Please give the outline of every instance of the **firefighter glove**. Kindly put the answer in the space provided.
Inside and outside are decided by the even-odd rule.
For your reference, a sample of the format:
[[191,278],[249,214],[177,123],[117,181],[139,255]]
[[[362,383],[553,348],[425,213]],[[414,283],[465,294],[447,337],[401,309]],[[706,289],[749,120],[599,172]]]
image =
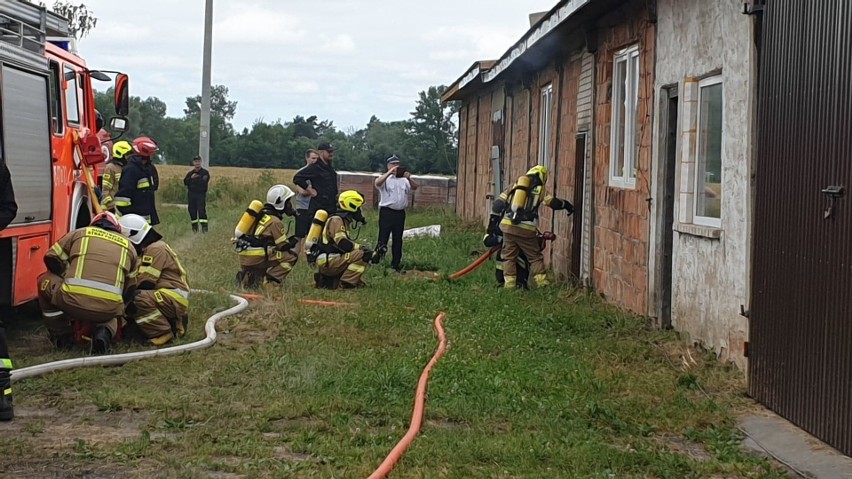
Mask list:
[[485,247],[491,248],[500,245],[501,241],[500,236],[492,233],[486,235],[483,239],[483,243]]
[[574,213],[574,209],[572,204],[566,200],[559,199],[554,197],[550,201],[549,205],[552,209],[557,210],[563,210],[567,211],[569,215]]
[[503,215],[491,214],[490,217],[487,232],[488,234],[499,235],[500,233],[500,229],[499,225]]
[[298,244],[300,240],[297,236],[293,235],[295,236],[290,236],[287,240],[287,242],[283,245],[282,250],[286,251],[291,250],[298,245]]

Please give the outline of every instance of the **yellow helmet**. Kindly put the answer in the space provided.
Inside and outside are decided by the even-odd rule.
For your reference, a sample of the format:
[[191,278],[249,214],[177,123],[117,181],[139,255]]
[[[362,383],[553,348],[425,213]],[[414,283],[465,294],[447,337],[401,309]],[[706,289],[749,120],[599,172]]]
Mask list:
[[542,184],[546,184],[548,177],[548,170],[546,166],[541,165],[537,165],[530,169],[527,173],[528,176],[538,176]]
[[338,200],[338,208],[343,211],[354,213],[360,209],[364,203],[364,197],[358,192],[354,190],[348,190],[340,193]]
[[128,142],[123,140],[114,144],[113,149],[113,157],[118,159],[122,159],[133,150],[132,145]]

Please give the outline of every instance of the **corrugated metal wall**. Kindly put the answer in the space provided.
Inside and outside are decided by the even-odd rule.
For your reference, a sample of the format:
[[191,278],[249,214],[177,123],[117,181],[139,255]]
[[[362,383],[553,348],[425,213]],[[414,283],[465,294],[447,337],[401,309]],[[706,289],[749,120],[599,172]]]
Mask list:
[[749,392],[753,397],[796,424],[845,453],[852,454],[852,240],[852,204],[848,195],[833,202],[822,190],[831,185],[852,187],[852,63],[852,6],[848,0],[823,0],[814,3],[795,0],[768,0],[764,14],[759,98],[758,156],[756,184],[754,264],[749,356]]

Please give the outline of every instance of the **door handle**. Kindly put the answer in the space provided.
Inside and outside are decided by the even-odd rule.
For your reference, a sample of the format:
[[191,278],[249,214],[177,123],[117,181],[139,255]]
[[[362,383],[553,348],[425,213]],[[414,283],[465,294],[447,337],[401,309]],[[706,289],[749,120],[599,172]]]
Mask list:
[[845,193],[845,187],[838,185],[832,185],[826,187],[821,190],[821,193],[829,197],[830,199],[830,203],[828,207],[824,212],[824,219],[829,219],[833,214],[835,203],[837,199],[844,197]]
[[834,199],[844,197],[845,193],[845,186],[828,186],[820,191],[826,195]]
[[40,249],[42,247],[39,245],[34,245],[30,247],[31,252],[32,251],[36,251]]

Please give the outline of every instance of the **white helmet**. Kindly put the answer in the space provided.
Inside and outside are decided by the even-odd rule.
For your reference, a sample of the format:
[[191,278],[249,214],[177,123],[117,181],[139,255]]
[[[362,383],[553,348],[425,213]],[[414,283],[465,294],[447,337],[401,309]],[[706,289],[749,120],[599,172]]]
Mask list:
[[296,194],[287,186],[278,184],[270,188],[267,193],[267,203],[273,206],[276,210],[281,211],[285,209],[286,202]]
[[136,214],[128,214],[120,217],[119,219],[119,223],[121,227],[121,233],[128,238],[132,243],[137,245],[141,243],[151,229],[151,227],[145,218]]

